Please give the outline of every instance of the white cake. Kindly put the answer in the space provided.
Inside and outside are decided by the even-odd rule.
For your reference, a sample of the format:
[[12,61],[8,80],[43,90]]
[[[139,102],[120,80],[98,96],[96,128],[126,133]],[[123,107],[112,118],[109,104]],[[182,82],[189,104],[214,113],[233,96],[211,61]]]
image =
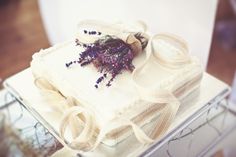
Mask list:
[[[168,91],[181,103],[184,97],[196,89],[200,84],[202,72],[201,66],[196,58],[180,51],[188,51],[184,46],[182,41],[175,37],[167,35],[157,35],[149,40],[151,48],[146,48],[143,53],[137,55],[132,62],[135,67],[135,74],[125,70],[115,78],[110,87],[107,87],[103,81],[98,88],[94,88],[94,84],[101,74],[97,70],[93,63],[86,66],[74,65],[69,69],[64,65],[69,61],[78,58],[79,54],[84,51],[84,47],[76,45],[74,40],[59,44],[34,54],[31,64],[31,68],[34,75],[35,79],[45,83],[49,85],[49,89],[43,90],[50,99],[53,99],[52,93],[50,97],[50,87],[54,93],[60,93],[55,97],[56,101],[48,101],[55,107],[61,103],[56,103],[58,99],[58,95],[63,97],[60,101],[67,98],[73,98],[74,103],[63,108],[59,105],[58,109],[62,114],[67,114],[63,119],[65,123],[65,117],[73,119],[67,113],[73,114],[73,109],[69,112],[71,106],[79,106],[83,109],[86,109],[87,114],[92,114],[91,119],[93,126],[92,136],[94,141],[104,128],[108,129],[103,138],[102,134],[99,141],[111,146],[116,144],[132,133],[137,128],[135,135],[142,129],[141,127],[161,115],[160,107],[164,103],[156,103],[156,100],[151,100],[153,91]],[[83,114],[77,117],[81,120],[74,120],[73,122],[79,122],[73,126],[78,128],[75,137],[66,136],[67,143],[74,139],[80,135],[81,129],[86,121]],[[179,55],[187,60],[182,64],[175,66],[177,62],[173,62],[173,68],[171,62],[179,59],[178,56]],[[117,119],[122,119],[120,123],[116,123],[118,127],[111,126],[112,130],[107,127]],[[131,123],[122,125],[121,123],[125,122],[124,118]],[[131,124],[133,128],[133,130],[127,125]],[[141,136],[141,142],[145,142],[145,136],[143,141]],[[77,128],[70,127],[72,130]],[[147,59],[148,55],[152,55]],[[167,64],[166,61],[171,60]],[[142,63],[146,60],[146,64]],[[166,102],[165,106],[169,104]],[[146,100],[150,98],[150,101]]]

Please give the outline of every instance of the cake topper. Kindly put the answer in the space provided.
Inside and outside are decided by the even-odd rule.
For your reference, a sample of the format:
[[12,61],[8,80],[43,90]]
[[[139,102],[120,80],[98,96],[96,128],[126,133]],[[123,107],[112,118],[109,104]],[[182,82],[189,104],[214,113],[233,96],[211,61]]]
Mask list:
[[69,67],[74,64],[80,64],[81,66],[85,66],[91,63],[95,64],[94,65],[102,75],[97,80],[95,86],[97,89],[99,84],[103,81],[109,76],[111,76],[109,80],[106,84],[107,87],[111,86],[111,83],[117,75],[122,73],[122,70],[127,70],[132,72],[135,67],[132,62],[135,56],[142,52],[147,45],[148,41],[147,37],[142,33],[129,33],[123,34],[121,38],[114,35],[106,35],[102,36],[102,33],[97,31],[92,31],[84,30],[84,33],[90,35],[97,35],[101,37],[94,42],[87,44],[83,43],[78,39],[76,39],[76,45],[85,47],[84,51],[80,53],[80,56],[78,60],[73,61],[66,63],[66,67],[70,68]]

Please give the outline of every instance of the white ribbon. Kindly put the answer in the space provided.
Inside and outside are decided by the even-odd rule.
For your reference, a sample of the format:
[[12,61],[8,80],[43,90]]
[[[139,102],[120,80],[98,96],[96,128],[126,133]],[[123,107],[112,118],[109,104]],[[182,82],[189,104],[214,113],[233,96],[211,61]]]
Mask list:
[[[142,143],[151,143],[163,135],[167,131],[173,120],[178,110],[180,103],[173,93],[164,89],[157,89],[159,90],[145,88],[138,83],[137,78],[140,72],[149,61],[152,58],[167,68],[178,68],[190,62],[187,45],[181,38],[168,34],[159,34],[150,38],[146,50],[146,57],[144,61],[134,69],[132,76],[133,82],[139,93],[141,99],[149,102],[153,104],[161,104],[166,105],[158,110],[160,116],[154,128],[149,136],[137,125],[129,119],[125,118],[121,116],[114,119],[104,128],[96,128],[94,117],[94,115],[86,106],[86,104],[81,105],[77,103],[74,98],[66,98],[51,84],[43,78],[39,78],[35,80],[36,86],[40,88],[44,94],[56,103],[58,108],[64,115],[61,122],[60,131],[61,136],[70,148],[85,151],[89,151],[95,149],[108,133],[115,129],[126,126],[127,127],[131,127],[137,139]],[[79,24],[78,39],[82,42],[87,43],[91,43],[100,38],[101,36],[83,34],[83,29],[92,29],[100,32],[104,35],[115,35],[119,37],[124,37],[124,34],[134,34],[130,30],[118,24],[112,26],[107,24],[96,21],[84,21]],[[156,45],[160,39],[171,43],[171,42],[178,45],[180,52],[173,58],[166,57],[156,49]],[[65,131],[68,126],[70,126],[70,130],[72,134],[73,140],[69,142],[64,139]],[[145,25],[139,22],[139,27],[135,27],[140,31],[146,31]],[[80,129],[82,125],[84,129]]]
[[[158,90],[146,88],[138,84],[138,80],[137,82],[136,79],[141,71],[149,61],[152,57],[153,58],[162,65],[167,67],[168,68],[174,68],[172,69],[178,68],[187,64],[190,62],[190,58],[188,54],[188,50],[187,45],[184,40],[176,36],[169,34],[157,34],[151,38],[147,46],[146,51],[146,57],[143,63],[142,63],[137,67],[133,70],[132,76],[133,82],[139,92],[140,98],[146,101],[156,104],[165,104],[164,110],[158,111],[162,113],[161,114],[154,129],[153,129],[151,133],[150,138],[154,139],[158,139],[160,137],[166,132],[173,121],[180,105],[179,101],[173,93],[164,89],[158,89]],[[168,58],[166,57],[160,52],[156,49],[154,42],[159,39],[164,40],[166,40],[174,42],[179,45],[181,49],[180,53],[176,54],[176,58]],[[155,43],[158,44],[158,42]]]

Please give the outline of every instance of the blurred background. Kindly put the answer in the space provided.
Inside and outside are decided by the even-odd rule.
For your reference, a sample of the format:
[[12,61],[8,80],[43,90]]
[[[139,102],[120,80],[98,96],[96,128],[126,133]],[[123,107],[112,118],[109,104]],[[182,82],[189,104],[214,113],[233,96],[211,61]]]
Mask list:
[[[65,26],[70,24],[77,23],[76,16],[70,16],[74,10],[69,14],[71,8],[67,6],[67,10],[63,10],[65,14],[62,14],[59,9],[58,4],[54,4],[55,1],[41,0],[0,0],[0,89],[1,87],[1,82],[8,77],[28,67],[30,63],[33,54],[43,48],[47,48],[56,43],[64,40],[68,38],[67,34],[75,30],[72,29],[67,29],[68,32],[60,32],[66,30]],[[193,14],[187,13],[183,10],[179,15],[184,17],[183,20],[189,16],[194,16],[197,20],[209,26],[209,30],[211,30],[213,26],[213,31],[201,32],[201,26],[194,23],[194,19],[187,25],[190,27],[194,25],[200,29],[198,30],[190,30],[183,33],[178,28],[179,26],[173,26],[171,25],[167,28],[162,26],[158,31],[167,30],[174,30],[175,33],[183,34],[184,38],[189,42],[190,35],[196,35],[196,39],[190,41],[190,46],[194,49],[196,55],[200,57],[204,56],[203,64],[207,72],[230,85],[233,89],[230,98],[236,104],[236,0],[219,0],[216,8],[212,4],[217,1],[207,1],[212,7],[208,9],[211,10],[210,19],[201,21],[203,16],[209,16],[206,13],[208,10],[207,6],[201,9],[197,8]],[[205,0],[189,0],[194,6],[197,1],[206,2]],[[201,33],[207,33],[207,37],[201,36]],[[61,3],[60,6],[68,5],[65,0],[65,4]],[[201,46],[205,48],[201,52]],[[205,40],[211,44],[206,43],[204,46]],[[176,0],[175,5],[179,5]],[[64,23],[63,19],[68,19]],[[185,9],[189,7],[186,4]],[[216,155],[221,155],[220,152]],[[61,16],[61,19],[57,18]],[[164,23],[166,21],[160,21]],[[81,8],[82,6],[77,6]]]

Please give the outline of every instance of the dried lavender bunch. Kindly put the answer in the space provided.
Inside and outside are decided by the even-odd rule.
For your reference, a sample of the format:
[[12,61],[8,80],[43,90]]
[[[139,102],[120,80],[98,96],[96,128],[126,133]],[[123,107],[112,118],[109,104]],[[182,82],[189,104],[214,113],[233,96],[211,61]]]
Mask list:
[[[132,61],[135,56],[135,54],[132,50],[131,46],[122,40],[114,36],[107,35],[102,37],[93,43],[91,44],[85,44],[81,43],[77,38],[76,43],[76,44],[84,47],[86,49],[80,54],[80,58],[78,60],[67,63],[66,64],[67,67],[70,67],[72,64],[77,63],[83,66],[93,63],[97,68],[98,70],[102,75],[102,76],[98,78],[96,82],[95,87],[98,88],[99,83],[101,83],[107,76],[109,74],[112,76],[106,84],[107,87],[111,86],[111,83],[118,74],[121,74],[122,70],[127,70],[132,72],[134,68]],[[146,46],[147,44],[147,39],[139,33],[138,33],[134,35],[140,42],[143,50]]]

